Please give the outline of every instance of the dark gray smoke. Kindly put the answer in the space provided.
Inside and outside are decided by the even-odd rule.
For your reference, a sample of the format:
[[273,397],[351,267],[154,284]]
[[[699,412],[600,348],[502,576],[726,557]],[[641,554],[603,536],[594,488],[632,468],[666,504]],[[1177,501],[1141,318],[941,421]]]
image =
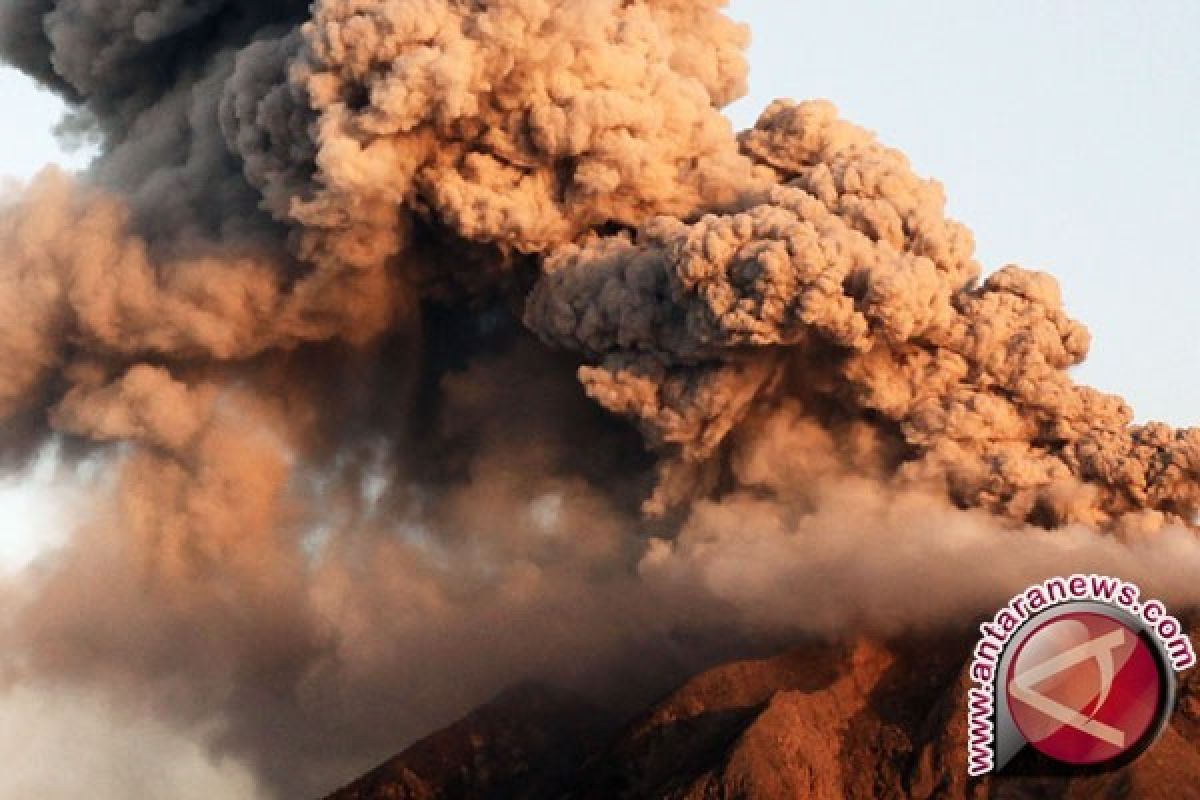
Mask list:
[[1200,505],[1200,432],[1136,425],[1122,400],[1073,383],[1066,370],[1087,355],[1088,331],[1065,314],[1053,277],[1008,266],[981,281],[969,230],[944,216],[943,189],[824,102],[777,103],[739,137],[720,110],[745,91],[747,33],[712,0],[320,0],[309,2],[18,0],[0,10],[0,56],[67,100],[70,130],[98,141],[101,155],[83,176],[47,172],[0,202],[0,460],[13,475],[53,442],[92,498],[68,544],[2,584],[1,671],[21,708],[38,709],[38,694],[69,687],[138,736],[164,741],[159,756],[109,753],[104,769],[132,776],[112,796],[143,792],[156,759],[191,759],[200,745],[272,797],[313,796],[518,679],[537,677],[580,686],[613,703],[632,702],[706,662],[791,637],[955,624],[1047,572],[1104,569],[1191,603],[1200,551],[1188,526]]

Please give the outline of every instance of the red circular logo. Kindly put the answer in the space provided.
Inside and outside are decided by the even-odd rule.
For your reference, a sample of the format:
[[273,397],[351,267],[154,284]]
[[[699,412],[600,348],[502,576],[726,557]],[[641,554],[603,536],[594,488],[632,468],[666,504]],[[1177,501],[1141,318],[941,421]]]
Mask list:
[[1011,717],[1025,739],[1037,750],[1058,761],[1079,765],[1092,765],[1113,760],[1139,747],[1159,716],[1164,684],[1160,663],[1143,638],[1120,621],[1101,613],[1081,611],[1057,616],[1032,632],[1021,644],[1010,665],[1005,681]]

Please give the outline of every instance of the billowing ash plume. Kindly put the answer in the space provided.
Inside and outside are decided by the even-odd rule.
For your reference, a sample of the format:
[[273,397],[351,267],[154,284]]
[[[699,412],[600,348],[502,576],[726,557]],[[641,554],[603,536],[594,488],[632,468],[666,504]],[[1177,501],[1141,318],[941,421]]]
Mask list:
[[956,623],[1049,571],[1105,568],[1190,603],[1200,551],[1188,526],[1200,505],[1200,432],[1134,425],[1122,400],[1073,384],[1066,371],[1087,354],[1088,332],[1065,314],[1052,277],[1007,266],[981,282],[969,231],[944,216],[942,189],[823,102],[773,104],[754,129],[737,136],[719,109],[744,92],[746,31],[723,15],[717,0],[321,0],[306,2],[19,0],[0,10],[0,54],[71,104],[70,130],[97,139],[102,155],[77,179],[49,171],[0,202],[0,459],[13,475],[49,446],[61,456],[63,479],[94,493],[70,543],[2,584],[1,675],[21,692],[67,685],[179,730],[252,769],[267,796],[312,796],[517,679],[540,677],[580,686],[620,705],[709,660],[797,636]]
[[580,373],[590,395],[608,409],[634,417],[652,442],[668,445],[679,461],[702,465],[711,461],[729,432],[778,396],[807,395],[814,414],[843,419],[871,419],[900,446],[889,467],[900,482],[935,484],[958,504],[1052,525],[1075,521],[1107,526],[1125,514],[1153,511],[1173,519],[1191,519],[1200,500],[1200,431],[1175,432],[1160,426],[1130,428],[1131,413],[1119,399],[1072,383],[1065,370],[1083,359],[1090,341],[1085,327],[1065,316],[1053,277],[1006,266],[977,287],[970,232],[944,217],[941,188],[912,174],[903,155],[880,146],[871,135],[837,118],[830,104],[778,102],[741,139],[742,150],[774,171],[778,186],[745,196],[738,211],[706,214],[693,222],[662,216],[632,234],[591,238],[553,253],[531,297],[526,320],[548,340],[581,351],[600,363]]

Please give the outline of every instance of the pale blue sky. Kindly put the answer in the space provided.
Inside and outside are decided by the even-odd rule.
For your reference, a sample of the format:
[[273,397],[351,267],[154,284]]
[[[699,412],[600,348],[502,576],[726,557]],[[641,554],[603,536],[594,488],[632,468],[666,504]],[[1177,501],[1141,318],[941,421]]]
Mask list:
[[[847,116],[908,153],[919,171],[946,184],[953,213],[974,229],[987,270],[1012,262],[1054,272],[1062,282],[1070,311],[1090,325],[1096,339],[1091,360],[1077,372],[1081,379],[1128,397],[1141,418],[1160,418],[1178,424],[1200,424],[1200,340],[1195,313],[1200,258],[1192,233],[1200,212],[1200,60],[1200,3],[1190,0],[1055,2],[796,2],[789,0],[733,0],[733,13],[753,25],[751,96],[729,112],[741,127],[751,124],[759,109],[776,96],[831,98]],[[0,174],[29,177],[47,160],[67,161],[50,134],[60,107],[11,70],[0,70],[0,93],[7,111],[0,132]],[[0,559],[27,550],[33,531],[50,532],[49,502],[12,482],[0,484]]]
[[1094,337],[1092,356],[1076,374],[1080,379],[1129,398],[1139,417],[1200,425],[1200,330],[1195,299],[1200,290],[1200,248],[1190,234],[1200,221],[1200,3],[1194,0],[1007,2],[796,2],[792,0],[733,0],[733,13],[753,25],[751,96],[730,110],[737,123],[748,126],[764,103],[777,96],[830,98],[847,116],[908,153],[920,173],[939,178],[947,188],[951,212],[972,227],[987,271],[1011,262],[1052,272],[1061,280],[1069,312],[1089,325]]

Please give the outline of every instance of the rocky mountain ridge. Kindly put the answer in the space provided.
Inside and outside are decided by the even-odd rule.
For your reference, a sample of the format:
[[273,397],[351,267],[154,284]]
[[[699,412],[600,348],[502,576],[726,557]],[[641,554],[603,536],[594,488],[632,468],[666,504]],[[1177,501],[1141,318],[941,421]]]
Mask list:
[[994,799],[1200,798],[1200,680],[1183,676],[1177,708],[1163,737],[1148,753],[1127,767],[1103,774],[1070,775],[1030,754],[1002,777],[976,780],[966,776],[966,676],[962,665],[972,643],[968,634],[807,646],[768,659],[734,662],[700,673],[623,727],[580,699],[534,685],[509,692],[450,727],[418,743],[354,783],[330,796],[329,800],[470,800],[474,798],[593,800],[656,798],[675,800],[775,800],[779,798]]

